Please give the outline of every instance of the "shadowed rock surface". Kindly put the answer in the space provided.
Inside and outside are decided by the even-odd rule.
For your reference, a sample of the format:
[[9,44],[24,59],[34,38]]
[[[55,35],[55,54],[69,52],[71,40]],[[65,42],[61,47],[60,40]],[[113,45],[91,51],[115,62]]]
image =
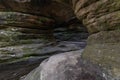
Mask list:
[[[88,35],[88,34],[82,24],[78,22],[79,21],[75,19],[73,12],[69,6],[65,4],[59,3],[55,1],[54,2],[48,1],[43,0],[43,2],[40,2],[36,0],[32,0],[32,2],[29,2],[29,0],[9,0],[3,1],[5,0],[0,0],[0,80],[17,80],[22,76],[26,75],[27,74],[33,69],[39,65],[43,60],[51,56],[52,55],[64,52],[77,50],[82,49],[86,46],[86,39]],[[84,34],[78,34],[79,32],[78,31],[82,32]],[[78,36],[80,39],[79,41],[77,38]],[[75,24],[76,28],[73,28]],[[72,23],[75,22],[77,23]]]
[[120,42],[120,38],[119,40],[120,34],[120,1],[118,0],[90,0],[92,1],[86,0],[73,0],[74,11],[77,17],[78,18],[83,21],[83,24],[86,25],[87,28],[89,33],[91,33],[91,34],[88,39],[88,44],[84,51],[82,56],[84,59],[89,61],[102,67],[102,68],[107,70],[109,74],[113,77],[113,80],[119,80],[120,78],[120,63],[119,65],[120,57],[120,46],[119,48]]
[[[82,59],[80,64],[83,64],[84,60],[88,62],[87,64],[93,65],[91,66],[96,69],[95,71],[100,71],[102,70],[99,75],[100,77],[101,73],[106,73],[102,76],[107,76],[106,80],[119,80],[120,78],[120,63],[119,65],[120,57],[120,49],[119,45],[120,41],[119,36],[120,38],[120,1],[118,0],[64,0],[0,0],[0,61],[1,65],[6,65],[10,63],[10,64],[22,62],[25,58],[25,61],[29,60],[31,56],[34,57],[41,57],[35,61],[38,62],[48,57],[54,54],[76,50],[78,50],[85,47],[86,43],[85,42],[88,35],[86,28],[90,34],[87,41],[87,46],[81,55]],[[0,77],[3,80],[7,80],[11,79],[12,80],[16,77],[16,79],[26,74],[22,74],[19,76],[11,76],[12,78],[5,77],[12,74],[2,75],[4,73],[5,74],[9,72],[3,72],[3,73],[1,72]],[[34,69],[32,68],[26,72],[24,73],[28,73],[30,70]],[[99,80],[104,80],[101,76]],[[95,65],[99,67],[101,68],[95,68]],[[95,72],[91,67],[88,71],[91,69]],[[76,16],[78,19],[80,20],[76,20]],[[33,78],[36,77],[33,74]],[[23,72],[24,70],[24,65],[23,67]],[[34,67],[36,67],[37,63]],[[95,75],[94,74],[95,79],[96,79]],[[46,77],[45,80],[47,80]],[[19,69],[21,68],[20,66]],[[11,70],[14,68],[10,69]]]
[[120,33],[119,29],[120,21],[119,13],[120,5],[119,6],[120,2],[119,0],[99,0],[91,0],[93,1],[85,0],[72,0],[73,6],[74,11],[78,19],[82,20],[84,25],[87,27],[89,33],[91,33],[91,34],[88,39],[88,44],[84,51],[82,55],[82,58],[95,64],[99,66],[103,69],[109,74],[109,78],[106,80],[119,80],[120,78],[120,67],[119,63],[120,59],[119,57],[120,57],[119,51],[120,53],[119,40]]

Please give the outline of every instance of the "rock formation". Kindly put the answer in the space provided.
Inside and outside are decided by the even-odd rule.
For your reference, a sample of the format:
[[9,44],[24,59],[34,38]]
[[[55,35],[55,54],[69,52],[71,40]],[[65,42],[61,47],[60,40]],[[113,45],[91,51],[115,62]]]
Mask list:
[[74,11],[77,17],[78,18],[83,21],[84,25],[86,25],[86,26],[88,30],[91,34],[88,39],[88,44],[83,53],[82,57],[87,60],[102,67],[104,69],[115,79],[112,80],[119,80],[120,78],[120,63],[119,65],[120,57],[120,46],[119,48],[120,42],[120,23],[120,5],[120,1],[118,0],[90,0],[92,1],[86,0],[73,0],[73,6],[75,11]]
[[[72,40],[74,39],[68,36],[67,37],[67,38],[63,36],[61,37],[65,39],[60,39],[61,35],[59,37],[58,33],[53,34],[56,30],[56,32],[60,30],[65,31],[64,28],[65,26],[69,26],[70,30],[76,29],[77,30],[81,32],[82,31],[86,29],[82,27],[75,27],[80,23],[78,22],[82,22],[84,26],[86,26],[87,29],[90,34],[87,41],[87,45],[82,54],[80,58],[81,64],[82,64],[84,60],[89,64],[91,64],[93,68],[98,69],[94,71],[98,71],[103,70],[103,72],[100,72],[99,77],[103,73],[103,77],[107,80],[119,80],[120,78],[120,63],[119,65],[120,57],[120,37],[120,1],[118,0],[0,0],[0,54],[0,62],[10,62],[11,64],[11,58],[14,63],[14,59],[20,60],[17,58],[28,58],[28,56],[37,56],[39,55],[43,57],[44,56],[44,59],[55,52],[61,52],[81,49],[81,47],[80,47],[75,48],[76,44],[71,46],[68,42],[67,50],[63,47],[67,45],[63,43],[61,43],[57,44],[57,49],[53,47],[55,44],[56,46],[56,40],[54,36],[58,35],[57,36],[56,38],[62,40],[68,40],[66,39]],[[78,23],[73,24],[75,16],[80,20],[76,22]],[[73,22],[72,25],[67,24],[67,22]],[[101,67],[99,68],[95,68],[94,65],[98,67]],[[44,64],[48,64],[49,60]],[[100,80],[105,80],[102,78],[100,78]],[[61,50],[61,44],[63,48]],[[78,67],[84,68],[82,67],[78,65]],[[45,80],[49,80],[46,77]],[[64,62],[62,65],[65,66]],[[47,53],[46,55],[42,55],[46,53]],[[33,74],[34,76],[34,70],[33,72],[32,76]],[[52,73],[53,76],[50,77],[55,77]],[[37,77],[37,79],[39,79],[40,80],[41,79]],[[57,65],[57,62],[54,64]],[[73,47],[76,49],[72,49]],[[92,75],[92,71],[90,71],[91,73]],[[30,79],[24,78],[28,80]],[[65,79],[60,78],[63,80]],[[50,54],[48,54],[49,51]],[[53,79],[56,80],[56,78]],[[52,48],[51,47],[52,44]]]
[[[39,65],[43,60],[54,54],[70,51],[74,50],[78,50],[85,47],[86,44],[84,39],[86,39],[88,35],[85,28],[84,29],[82,24],[77,21],[74,14],[70,6],[57,1],[43,0],[0,0],[0,80],[17,80],[22,76],[28,73],[33,69]],[[81,35],[79,31],[83,33]],[[76,28],[73,27],[75,24]],[[78,36],[80,40],[77,39]],[[84,31],[85,29],[85,33],[84,35]],[[72,23],[75,22],[77,23]],[[75,41],[77,42],[72,42]]]
[[34,70],[28,75],[26,77],[24,80],[106,80],[104,76],[104,72],[103,74],[102,70],[98,69],[100,68],[92,64],[88,63],[85,61],[81,59],[81,52],[84,50],[80,50],[78,51],[73,51],[69,52],[56,55],[53,56],[43,62],[42,62],[40,66]]

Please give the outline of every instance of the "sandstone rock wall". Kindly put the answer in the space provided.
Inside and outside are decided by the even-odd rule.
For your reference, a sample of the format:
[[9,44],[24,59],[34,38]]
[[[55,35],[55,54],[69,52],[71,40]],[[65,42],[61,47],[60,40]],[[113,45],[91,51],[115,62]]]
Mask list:
[[91,34],[88,39],[88,44],[83,53],[82,57],[87,60],[92,62],[100,66],[107,71],[109,75],[113,77],[113,80],[117,79],[118,80],[120,79],[120,67],[119,63],[120,59],[120,46],[119,48],[120,42],[120,38],[119,40],[120,34],[120,1],[118,0],[71,0],[73,1],[73,5],[74,11],[77,17],[78,18],[83,21],[84,25],[86,25],[87,28],[90,34]]
[[[0,0],[0,80],[17,80],[22,76],[26,74],[39,65],[39,63],[50,56],[58,53],[65,52],[73,50],[77,50],[82,48],[86,45],[85,41],[79,42],[68,42],[64,40],[75,40],[78,35],[80,39],[85,38],[85,40],[88,34],[79,34],[71,32],[72,33],[67,32],[67,28],[70,24],[70,28],[74,28],[69,30],[78,29],[73,27],[77,23],[73,23],[75,21],[73,21],[75,16],[71,7],[67,4],[68,0],[64,1],[67,3],[63,3],[62,1],[52,0]],[[77,31],[85,32],[82,30],[84,30],[83,25],[81,30],[81,25],[77,24],[80,28]],[[56,30],[59,31],[56,34]],[[60,32],[60,39],[59,37],[59,33]],[[55,30],[55,28],[59,28],[58,29]],[[62,31],[61,33],[61,29],[63,29]],[[63,35],[62,37],[61,35],[62,33]],[[65,41],[60,41],[63,40]]]
[[[37,48],[43,45],[43,44],[45,45],[52,42],[52,41],[54,42],[53,34],[53,30],[55,26],[55,25],[60,24],[67,21],[73,17],[74,17],[73,11],[71,9],[68,5],[63,4],[56,1],[46,0],[0,0],[0,48],[1,60],[3,60],[2,58],[3,56],[6,57],[5,60],[8,59],[7,56],[11,58],[12,54],[14,57],[18,54],[22,54],[18,56],[20,56],[24,54],[29,53],[28,51],[31,50],[29,51],[33,53],[35,52],[36,54],[35,48]],[[29,48],[27,47],[29,44]],[[26,51],[27,49],[27,53]]]
[[[9,49],[9,51],[11,51],[11,47],[10,48],[4,48],[4,47],[12,44],[13,45],[17,45],[12,43],[15,41],[13,40],[15,40],[22,37],[22,40],[30,39],[34,39],[35,37],[35,42],[33,41],[29,43],[32,44],[30,43],[36,43],[36,38],[41,40],[41,33],[37,30],[45,30],[42,32],[45,33],[52,33],[52,29],[55,24],[58,24],[69,20],[74,17],[74,15],[75,14],[78,19],[83,22],[83,23],[87,28],[89,33],[91,34],[88,39],[88,44],[83,53],[82,54],[82,58],[93,63],[93,64],[98,66],[106,72],[106,73],[102,75],[105,76],[107,80],[119,80],[120,78],[120,63],[119,65],[120,57],[120,37],[120,1],[118,0],[69,0],[71,1],[65,0],[35,0],[6,0],[0,0],[0,18],[1,24],[0,31],[0,38],[2,46],[1,47],[3,48],[0,48],[2,52],[1,52],[2,56],[4,56],[2,53],[6,53],[6,49]],[[12,53],[9,54],[13,56],[13,52],[19,52],[22,50],[20,50],[15,48],[13,49],[12,47]],[[39,47],[35,44],[37,46],[33,47],[31,52],[35,52],[34,48],[35,49]],[[17,30],[12,27],[20,27]],[[34,31],[30,29],[34,29],[32,28],[36,29],[38,29]],[[73,7],[71,9],[70,5],[71,6]],[[73,9],[74,10],[74,14],[73,13]],[[30,49],[31,51],[31,46]]]

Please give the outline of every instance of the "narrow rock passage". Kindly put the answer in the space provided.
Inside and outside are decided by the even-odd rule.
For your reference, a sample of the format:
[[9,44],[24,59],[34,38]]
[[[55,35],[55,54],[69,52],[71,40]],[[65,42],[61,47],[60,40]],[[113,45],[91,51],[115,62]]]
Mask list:
[[[88,33],[82,28],[80,24],[79,24],[75,27],[81,27],[80,30],[82,29],[84,30],[80,33],[74,29],[69,29],[69,27],[61,28],[55,28],[53,32],[54,32],[53,35],[47,33],[50,33],[49,30],[41,30],[24,28],[8,27],[2,28],[0,31],[0,45],[0,80],[16,80],[23,76],[27,74],[32,70],[38,66],[43,60],[55,54],[57,54],[65,52],[74,51],[83,49],[86,45],[86,40],[88,36]],[[71,23],[70,27],[72,25]]]

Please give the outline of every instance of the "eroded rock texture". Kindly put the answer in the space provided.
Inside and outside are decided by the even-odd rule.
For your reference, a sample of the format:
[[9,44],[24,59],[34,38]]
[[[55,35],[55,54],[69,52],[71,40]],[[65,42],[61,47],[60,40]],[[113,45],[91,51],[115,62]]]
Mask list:
[[81,59],[81,54],[82,50],[78,50],[80,51],[73,51],[69,52],[56,55],[53,56],[43,62],[39,67],[34,70],[28,75],[27,76],[24,80],[106,80],[104,76],[105,73],[101,72],[103,71],[99,69],[100,68],[96,66],[85,61]]
[[[82,25],[77,22],[77,24],[73,22],[75,18],[73,11],[70,6],[66,3],[64,3],[61,1],[53,0],[55,1],[49,0],[0,0],[0,80],[17,80],[22,76],[27,74],[28,73],[37,66],[45,59],[54,54],[65,52],[69,51],[78,50],[85,47],[86,43],[85,39],[86,39],[88,35],[88,33],[86,33],[86,29]],[[79,39],[83,39],[85,40],[78,40],[77,37],[81,38]],[[78,26],[75,29],[74,26]],[[79,31],[83,33],[81,35]],[[84,31],[85,29],[85,35],[84,33],[83,29]],[[76,31],[77,28],[77,33]],[[75,42],[72,41],[77,41]]]
[[113,78],[115,80],[117,79],[118,80],[120,79],[120,63],[119,65],[120,57],[120,46],[119,48],[120,42],[120,38],[119,40],[120,34],[120,1],[118,0],[83,0],[73,0],[73,5],[75,12],[76,16],[81,20],[83,21],[84,25],[86,25],[86,26],[88,30],[92,35],[88,37],[88,45],[85,49],[82,56],[83,58],[92,62],[100,66],[108,72]]
[[[74,17],[73,11],[71,9],[67,4],[63,4],[56,1],[46,0],[9,0],[3,1],[5,0],[0,0],[0,48],[0,58],[1,56],[0,62],[4,61],[2,60],[7,60],[10,58],[17,58],[22,57],[27,54],[27,55],[31,55],[35,53],[39,53],[40,50],[42,54],[47,53],[51,53],[57,51],[65,51],[70,50],[70,46],[69,49],[67,46],[67,50],[63,50],[57,46],[52,46],[55,47],[55,50],[48,50],[47,48],[50,46],[54,45],[55,41],[55,40],[53,37],[53,33],[55,26],[63,23],[68,21],[72,18]],[[43,48],[44,46],[47,50],[45,50]],[[61,43],[60,44],[61,46]]]
[[[120,78],[120,63],[119,65],[120,57],[120,37],[120,1],[118,0],[0,0],[0,25],[1,23],[0,32],[0,51],[1,57],[0,61],[3,62],[3,61],[12,63],[11,62],[11,58],[12,58],[12,62],[20,57],[24,59],[28,58],[28,56],[34,56],[41,55],[41,56],[45,53],[49,52],[50,54],[45,55],[45,59],[46,58],[53,53],[80,49],[82,48],[78,46],[76,49],[76,45],[71,45],[68,43],[66,48],[66,44],[64,43],[57,44],[57,48],[55,47],[56,43],[52,33],[56,30],[52,30],[59,25],[60,29],[63,25],[67,26],[66,22],[72,21],[76,14],[76,16],[79,20],[83,22],[84,26],[86,26],[88,30],[89,33],[91,34],[88,39],[88,44],[82,54],[82,59],[83,59],[88,62],[89,60],[92,67],[96,69],[94,73],[97,71],[103,70],[103,72],[100,72],[99,76],[103,73],[105,72],[101,78],[100,76],[100,80],[112,80],[119,80]],[[93,79],[97,80],[96,75],[90,79],[95,80]],[[77,28],[73,28],[73,24],[72,27],[70,25],[71,30],[75,29],[79,29]],[[95,68],[94,65],[96,65],[101,68]],[[32,79],[36,78],[33,73]],[[43,79],[46,80],[50,80],[44,77]],[[61,64],[61,65],[65,66],[67,64]],[[75,79],[78,80],[79,76]],[[78,64],[78,68],[81,67]],[[77,74],[76,70],[74,74]],[[83,64],[82,60],[80,63]],[[70,78],[66,78],[65,80],[69,79]],[[54,75],[50,77],[55,77]],[[49,64],[52,66],[52,63]],[[89,71],[91,68],[87,70]],[[90,73],[92,74],[92,70]],[[41,79],[39,78],[37,77],[37,79]],[[63,80],[65,79],[60,78]],[[50,45],[50,47],[47,46]],[[57,71],[57,69],[54,70]],[[3,77],[2,80],[4,80]],[[56,80],[56,78],[53,79]],[[85,80],[87,80],[86,77]],[[90,80],[89,77],[88,80]],[[51,42],[53,43],[48,43]],[[40,74],[39,70],[38,71]]]

